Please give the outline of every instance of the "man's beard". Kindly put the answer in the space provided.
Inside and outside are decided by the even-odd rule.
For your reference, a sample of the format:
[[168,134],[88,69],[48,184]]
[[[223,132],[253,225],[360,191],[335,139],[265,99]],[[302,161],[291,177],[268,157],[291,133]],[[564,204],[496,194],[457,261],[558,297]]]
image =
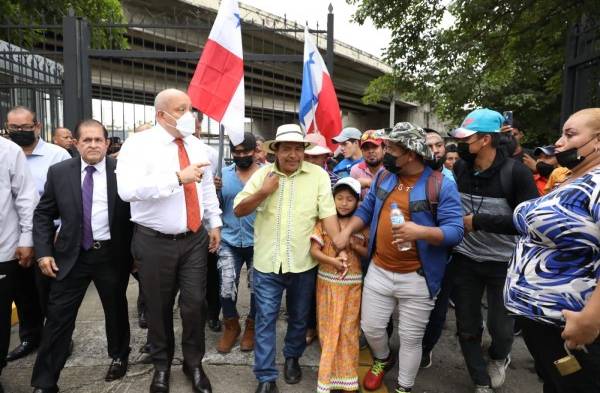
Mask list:
[[373,168],[375,168],[381,165],[382,161],[383,160],[379,159],[374,162],[370,162],[367,160],[365,160],[368,167]]

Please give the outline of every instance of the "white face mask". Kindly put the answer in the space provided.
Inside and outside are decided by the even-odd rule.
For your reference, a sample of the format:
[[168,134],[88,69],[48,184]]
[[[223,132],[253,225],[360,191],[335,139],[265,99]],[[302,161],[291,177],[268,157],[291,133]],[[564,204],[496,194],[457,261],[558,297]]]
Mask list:
[[[183,137],[186,137],[194,134],[196,130],[196,119],[192,113],[188,111],[182,116],[176,120],[176,125],[175,127],[180,133]],[[171,118],[176,119],[170,113],[166,112]]]

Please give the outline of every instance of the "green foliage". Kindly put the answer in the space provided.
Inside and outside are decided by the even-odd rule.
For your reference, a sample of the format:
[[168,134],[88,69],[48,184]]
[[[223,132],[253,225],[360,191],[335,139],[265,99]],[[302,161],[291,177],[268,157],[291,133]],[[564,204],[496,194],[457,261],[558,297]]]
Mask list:
[[[69,9],[74,10],[74,15],[83,17],[91,24],[114,23],[120,23],[124,22],[123,10],[119,0],[4,0],[0,0],[0,15],[4,23],[26,25],[50,24],[54,25],[62,23],[62,17],[68,14]],[[127,42],[124,37],[125,29],[119,28],[93,28],[92,33],[92,46],[98,48],[122,48],[127,46]],[[21,46],[27,47],[43,39],[44,29],[23,32],[16,29],[7,29],[1,31],[0,37]]]
[[392,32],[392,39],[385,53],[385,60],[394,67],[394,73],[374,80],[367,89],[363,101],[371,103],[390,96],[394,91],[422,102],[430,102],[442,119],[458,124],[472,107],[485,106],[501,111],[512,110],[523,125],[529,142],[539,143],[553,141],[558,132],[565,47],[569,26],[581,19],[582,15],[593,16],[600,15],[600,0],[346,0],[359,6],[353,18],[361,24],[369,17],[378,28],[389,28]]

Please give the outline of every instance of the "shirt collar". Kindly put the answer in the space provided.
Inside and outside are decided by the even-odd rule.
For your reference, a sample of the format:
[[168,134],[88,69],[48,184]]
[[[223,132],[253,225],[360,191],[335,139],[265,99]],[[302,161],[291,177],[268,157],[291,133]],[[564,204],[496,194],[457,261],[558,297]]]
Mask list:
[[[159,140],[160,141],[166,145],[173,142],[176,138],[171,135],[167,130],[158,123],[156,123],[157,131],[158,129],[157,136]],[[188,138],[193,137],[193,135],[191,135],[184,138],[182,138],[185,144],[188,144]]]
[[280,171],[276,163],[272,164],[274,172],[283,176],[292,177],[297,175],[298,173],[303,172],[308,173],[309,171],[308,167],[306,166],[304,161],[302,161],[302,162],[298,170],[297,170],[289,176],[284,173]]
[[[96,171],[103,174],[106,168],[106,157],[104,157],[101,161],[94,165],[93,166],[95,167]],[[85,172],[85,168],[90,165],[84,161],[83,158],[80,158],[81,162],[81,173]]]
[[33,156],[44,156],[45,154],[46,148],[46,143],[40,136],[37,141],[37,143],[34,149],[31,153],[30,155]]

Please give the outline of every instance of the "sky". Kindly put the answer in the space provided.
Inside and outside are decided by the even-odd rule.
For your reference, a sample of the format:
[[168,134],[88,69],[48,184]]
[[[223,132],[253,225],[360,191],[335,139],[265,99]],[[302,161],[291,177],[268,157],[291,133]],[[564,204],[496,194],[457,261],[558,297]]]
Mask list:
[[286,14],[288,19],[303,24],[308,21],[309,27],[315,28],[318,21],[319,28],[326,29],[328,5],[333,4],[334,22],[334,38],[376,56],[381,57],[384,49],[390,41],[390,32],[386,30],[377,30],[369,20],[362,26],[350,20],[357,7],[353,5],[348,5],[345,0],[241,0],[241,4],[247,4],[282,17]]

